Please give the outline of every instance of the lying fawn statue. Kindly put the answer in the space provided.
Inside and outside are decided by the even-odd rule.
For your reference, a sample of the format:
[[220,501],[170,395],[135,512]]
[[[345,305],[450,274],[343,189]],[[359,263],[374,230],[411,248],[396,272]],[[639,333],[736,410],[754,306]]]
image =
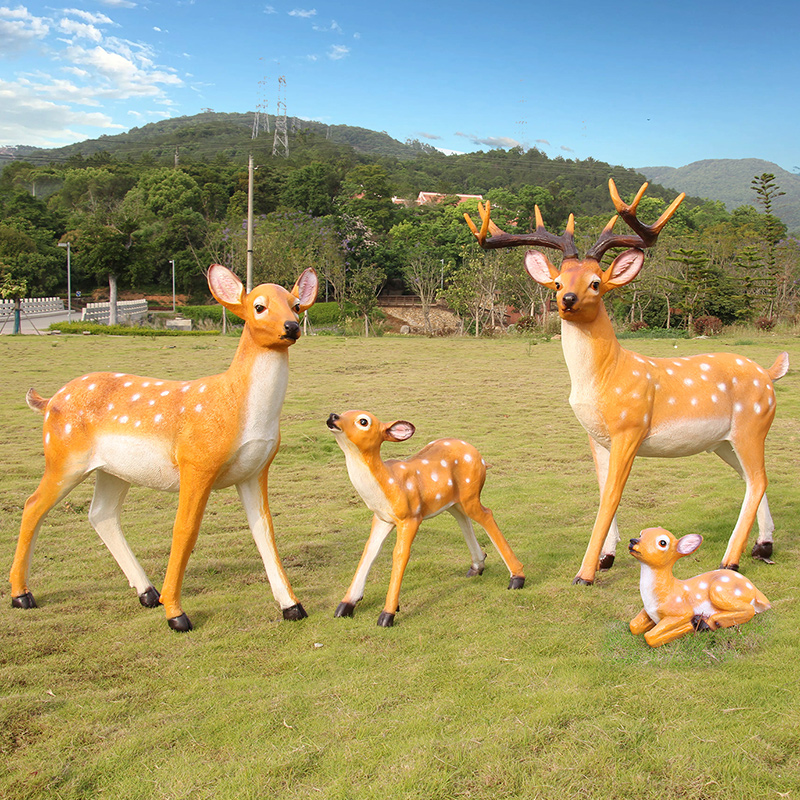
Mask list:
[[724,569],[707,572],[686,580],[677,580],[671,571],[678,559],[695,551],[702,542],[702,535],[690,534],[678,539],[663,528],[650,528],[642,531],[639,538],[630,540],[629,551],[641,564],[640,591],[644,608],[630,623],[630,630],[635,635],[643,633],[650,647],[657,647],[693,631],[708,630],[739,625],[752,619],[754,615],[771,607],[766,597],[745,577],[737,572]]

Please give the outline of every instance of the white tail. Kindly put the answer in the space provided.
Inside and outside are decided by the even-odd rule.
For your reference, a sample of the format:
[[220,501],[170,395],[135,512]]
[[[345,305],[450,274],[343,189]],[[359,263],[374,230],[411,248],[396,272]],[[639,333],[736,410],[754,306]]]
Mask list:
[[[526,252],[525,266],[532,279],[557,292],[564,355],[572,383],[570,405],[589,436],[602,498],[586,553],[574,583],[592,584],[597,570],[611,567],[619,539],[616,512],[636,455],[673,458],[708,451],[716,453],[746,481],[745,498],[722,562],[724,568],[737,569],[752,523],[758,516],[759,534],[752,555],[763,560],[770,560],[774,527],[765,494],[767,484],[764,461],[764,442],[776,411],[773,383],[788,371],[788,355],[782,352],[768,371],[745,357],[724,353],[678,358],[650,358],[620,347],[603,302],[604,293],[633,281],[643,265],[643,248],[651,246],[683,198],[681,194],[651,227],[636,219],[636,208],[648,184],[643,186],[630,206],[621,201],[612,180],[608,184],[618,213],[637,235],[614,235],[614,216],[584,260],[580,260],[573,240],[574,221],[571,217],[564,236],[556,237],[545,231],[537,208],[537,232],[523,235],[506,235],[489,222],[489,210],[482,209],[484,220],[480,232],[470,223],[480,243],[487,248],[535,244],[562,250],[565,256],[559,270],[540,252],[533,250]],[[606,250],[623,245],[634,248],[621,253],[605,271],[599,263]]]
[[480,496],[486,477],[485,463],[475,448],[460,439],[443,439],[432,442],[415,455],[401,461],[383,461],[379,455],[383,441],[405,441],[416,431],[412,424],[404,421],[384,424],[365,411],[349,411],[342,415],[330,414],[327,424],[345,455],[349,476],[355,488],[374,515],[371,532],[352,582],[335,613],[337,617],[353,616],[356,603],[362,599],[367,576],[385,540],[396,526],[397,532],[390,583],[383,612],[379,615],[378,626],[392,626],[398,606],[401,583],[409,558],[411,545],[421,522],[446,510],[458,521],[473,559],[467,576],[482,574],[486,556],[476,539],[471,520],[478,522],[485,530],[498,550],[511,575],[508,589],[520,589],[524,584],[523,566],[516,557],[495,522],[491,511],[480,503]]
[[[37,606],[27,584],[34,541],[48,511],[91,473],[97,474],[89,519],[146,607],[164,606],[170,627],[179,631],[191,630],[191,623],[181,607],[180,598],[185,568],[195,543],[210,491],[236,485],[274,594],[286,619],[300,619],[307,616],[292,590],[277,553],[267,494],[267,474],[279,443],[279,418],[288,381],[288,348],[301,336],[298,315],[314,303],[318,287],[315,271],[307,268],[291,291],[266,283],[247,293],[238,278],[221,264],[209,267],[208,284],[216,300],[246,322],[234,359],[226,373],[190,381],[161,380],[120,373],[92,373],[69,382],[47,401],[31,390],[27,398],[31,407],[44,413],[45,471],[38,488],[26,503],[11,574],[12,606],[28,609]],[[169,562],[160,596],[129,547],[120,525],[121,506],[131,484],[180,493]]]
[[737,573],[722,569],[702,574],[689,579],[677,580],[671,571],[678,559],[695,551],[703,541],[699,534],[690,534],[678,539],[662,528],[651,528],[642,531],[639,538],[630,540],[629,552],[641,563],[640,590],[644,608],[630,623],[631,632],[635,635],[643,633],[650,647],[657,647],[693,631],[709,630],[743,624],[756,614],[771,607],[769,601],[748,579]]

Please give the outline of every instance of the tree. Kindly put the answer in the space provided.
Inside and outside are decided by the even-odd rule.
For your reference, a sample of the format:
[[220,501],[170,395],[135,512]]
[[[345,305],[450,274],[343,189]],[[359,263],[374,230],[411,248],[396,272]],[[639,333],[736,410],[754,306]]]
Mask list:
[[778,310],[779,300],[785,293],[785,287],[782,286],[777,265],[777,244],[786,235],[786,226],[773,214],[773,201],[786,193],[779,189],[774,175],[770,173],[763,173],[759,176],[755,176],[750,183],[757,196],[757,200],[764,210],[766,226],[767,258],[767,269],[774,283],[774,293],[769,305],[769,313],[770,318]]

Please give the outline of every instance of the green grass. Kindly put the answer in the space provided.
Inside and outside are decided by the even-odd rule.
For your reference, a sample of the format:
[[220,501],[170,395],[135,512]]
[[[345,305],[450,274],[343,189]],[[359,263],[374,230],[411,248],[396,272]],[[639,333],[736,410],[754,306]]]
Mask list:
[[[568,378],[558,341],[326,337],[308,337],[293,345],[280,451],[272,467],[270,491],[281,557],[309,618],[297,624],[281,621],[234,489],[213,494],[184,582],[184,606],[196,627],[189,635],[169,632],[162,611],[144,609],[86,519],[92,488],[89,480],[52,511],[40,535],[30,575],[39,610],[13,611],[6,583],[0,608],[0,797],[27,798],[289,798],[487,798],[800,798],[800,633],[797,451],[800,441],[800,387],[794,370],[777,384],[778,412],[767,446],[770,503],[776,523],[775,566],[743,559],[742,568],[774,605],[742,628],[686,637],[654,651],[626,625],[639,610],[638,566],[621,545],[616,565],[590,588],[570,585],[587,544],[598,496],[587,440],[567,404]],[[404,418],[418,426],[411,443],[384,446],[384,456],[404,456],[438,435],[459,435],[475,444],[491,466],[483,498],[526,568],[527,584],[519,593],[506,591],[508,573],[481,530],[489,558],[484,576],[467,580],[468,552],[449,514],[425,522],[414,545],[395,628],[376,627],[388,583],[391,546],[378,559],[354,619],[333,619],[368,534],[370,516],[348,481],[343,457],[323,423],[330,412],[364,407],[385,420]],[[91,370],[116,370],[172,378],[194,378],[226,369],[237,338],[22,337],[0,339],[0,400],[3,410],[0,552],[10,567],[23,503],[42,474],[41,418],[26,407],[23,395],[31,385],[47,397],[69,379]],[[700,531],[706,542],[675,571],[684,576],[717,567],[742,501],[743,485],[721,461],[706,454],[689,459],[636,461],[619,514],[624,543],[644,526],[662,525],[677,534]],[[123,517],[133,550],[159,587],[166,564],[176,497],[132,488]],[[782,348],[800,365],[800,339],[760,336],[734,347],[731,339],[636,342],[635,350],[656,356],[736,349],[768,367]]]

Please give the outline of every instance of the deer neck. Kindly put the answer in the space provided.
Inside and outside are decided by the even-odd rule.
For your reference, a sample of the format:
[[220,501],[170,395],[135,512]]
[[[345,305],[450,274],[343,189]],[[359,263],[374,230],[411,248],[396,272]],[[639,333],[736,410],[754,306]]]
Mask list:
[[562,345],[565,358],[573,386],[602,372],[619,357],[622,350],[604,305],[601,304],[595,319],[590,322],[576,322],[562,318],[561,325]]
[[391,506],[388,497],[388,492],[392,476],[380,455],[380,448],[372,448],[368,450],[361,450],[354,445],[345,436],[338,439],[344,453],[349,477],[354,487],[369,509],[383,519],[389,520],[391,516]]
[[656,569],[640,561],[640,593],[644,608],[650,618],[656,623],[660,621],[661,616],[659,609],[667,598],[673,595],[675,579],[672,573],[671,567],[661,567]]
[[253,340],[246,327],[228,371],[222,377],[230,399],[236,398],[240,404],[242,440],[273,438],[277,433],[279,418],[288,383],[288,348],[275,349],[258,347]]

